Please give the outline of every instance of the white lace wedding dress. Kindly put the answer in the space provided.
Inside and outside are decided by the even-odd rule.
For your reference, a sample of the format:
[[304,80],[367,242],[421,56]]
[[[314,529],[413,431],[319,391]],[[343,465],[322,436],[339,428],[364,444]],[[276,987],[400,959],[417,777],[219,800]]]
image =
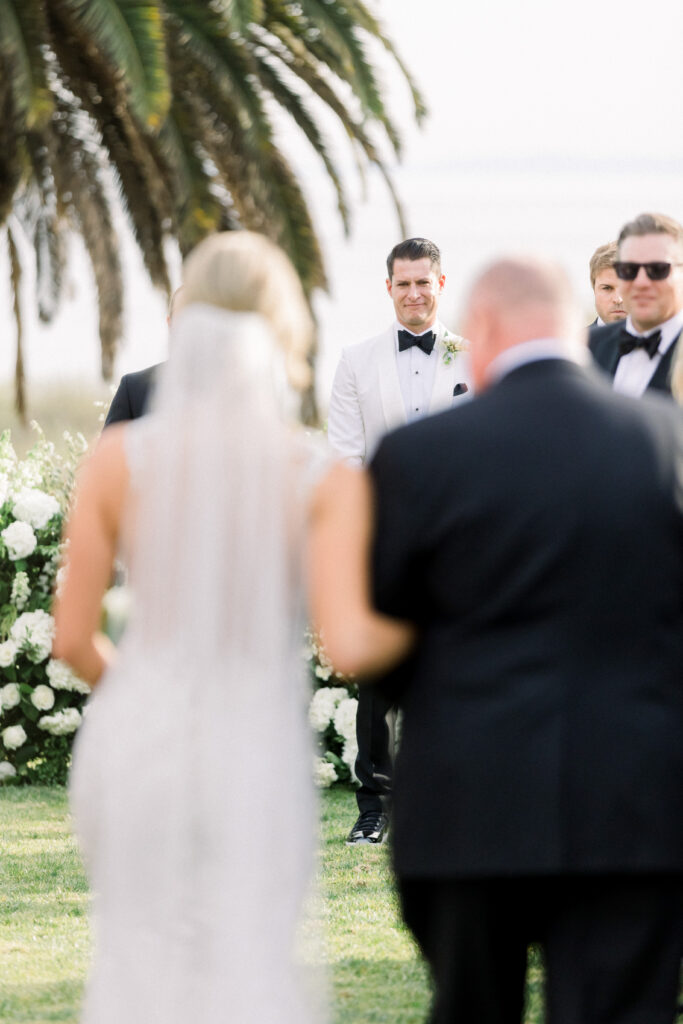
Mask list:
[[94,691],[76,744],[71,784],[72,807],[92,888],[95,955],[81,1019],[87,1024],[303,1024],[323,1019],[308,997],[306,972],[294,963],[291,947],[314,855],[314,807],[301,654],[301,576],[307,499],[320,462],[304,437],[283,423],[283,388],[277,353],[261,319],[193,305],[179,315],[153,414],[125,427],[132,496],[128,543],[135,608],[116,663]]

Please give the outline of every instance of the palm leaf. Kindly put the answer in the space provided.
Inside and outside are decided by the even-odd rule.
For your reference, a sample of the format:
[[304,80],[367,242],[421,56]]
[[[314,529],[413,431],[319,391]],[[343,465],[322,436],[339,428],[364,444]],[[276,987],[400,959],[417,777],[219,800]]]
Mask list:
[[331,158],[324,140],[316,123],[310,115],[301,99],[283,80],[276,70],[263,59],[259,64],[259,76],[262,83],[281,107],[288,112],[302,131],[317,154],[321,157],[328,175],[334,186],[337,197],[337,206],[344,228],[345,234],[349,235],[350,225],[350,212],[341,176]]
[[26,424],[26,411],[25,378],[23,358],[22,339],[23,332],[20,297],[20,289],[22,270],[17,247],[11,229],[7,226],[7,236],[10,270],[10,281],[12,292],[16,331],[15,392],[15,408],[22,424]]
[[103,172],[103,155],[93,140],[92,127],[85,116],[66,97],[59,100],[59,118],[54,121],[55,179],[61,206],[83,239],[92,265],[98,296],[99,326],[102,372],[105,379],[111,378],[116,350],[122,334],[123,292],[123,279],[119,255],[119,242],[113,225]]
[[4,79],[0,78],[0,225],[4,223],[11,210],[14,197],[22,175],[21,136],[18,126],[9,85]]
[[0,74],[3,81],[9,83],[16,112],[29,129],[44,122],[52,108],[52,95],[47,82],[45,59],[45,47],[47,32],[44,4],[41,0],[0,0]]
[[166,59],[162,4],[153,0],[51,0],[51,6],[71,27],[82,45],[91,51],[94,46],[126,83],[133,112],[145,128],[154,131],[159,129],[170,106],[171,92]]

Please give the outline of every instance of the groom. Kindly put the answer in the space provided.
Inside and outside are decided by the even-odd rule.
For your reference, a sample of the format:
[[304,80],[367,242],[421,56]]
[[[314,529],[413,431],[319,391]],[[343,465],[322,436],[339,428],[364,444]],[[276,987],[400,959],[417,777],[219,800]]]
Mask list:
[[683,424],[676,406],[660,399],[633,400],[613,392],[606,381],[578,364],[585,355],[577,314],[563,273],[535,261],[516,259],[496,262],[479,277],[471,294],[465,325],[478,397],[457,413],[447,412],[393,433],[383,440],[370,467],[375,491],[375,595],[380,611],[418,624],[418,638],[402,700],[404,719],[395,777],[393,847],[404,916],[432,969],[436,992],[431,1024],[521,1022],[528,943],[541,942],[546,956],[548,1018],[558,1024],[674,1024],[683,932]]
[[[469,362],[462,338],[450,333],[436,317],[445,282],[438,246],[425,238],[411,238],[396,245],[388,256],[386,287],[394,305],[395,320],[382,334],[344,349],[333,383],[328,416],[328,439],[335,452],[350,463],[360,465],[369,460],[383,435],[390,429],[465,402],[470,394]],[[347,837],[348,844],[379,843],[384,839],[388,822],[386,804],[391,793],[392,763],[388,718],[394,717],[394,704],[374,688],[360,687],[356,727],[358,748],[355,770],[360,783],[357,795],[359,817]]]

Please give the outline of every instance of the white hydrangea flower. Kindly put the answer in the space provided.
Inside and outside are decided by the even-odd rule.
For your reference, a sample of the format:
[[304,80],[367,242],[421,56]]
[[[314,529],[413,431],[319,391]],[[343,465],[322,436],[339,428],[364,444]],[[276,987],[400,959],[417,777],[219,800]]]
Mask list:
[[55,696],[53,690],[48,686],[44,684],[38,684],[34,689],[31,695],[31,702],[38,710],[43,711],[49,710],[54,706],[55,700]]
[[17,653],[17,644],[12,640],[10,639],[0,644],[0,667],[6,668],[13,664]]
[[130,588],[123,586],[116,586],[109,589],[104,595],[102,603],[104,610],[109,618],[119,623],[125,623],[130,614],[132,602],[132,597]]
[[73,673],[69,666],[63,661],[56,659],[50,659],[46,667],[46,675],[53,689],[71,691],[86,694],[90,693],[91,688],[86,682]]
[[27,573],[23,571],[19,571],[15,575],[12,585],[11,596],[10,600],[20,612],[27,602],[31,592],[29,579]]
[[346,740],[343,747],[341,757],[350,770],[352,781],[357,782],[359,781],[355,771],[355,766],[358,750],[357,740],[355,736]]
[[67,708],[62,711],[56,713],[50,716],[44,716],[39,719],[37,724],[40,729],[47,731],[53,735],[64,735],[74,732],[80,725],[82,718],[78,710],[74,708]]
[[61,511],[58,501],[52,496],[39,489],[31,488],[23,488],[15,499],[12,510],[16,519],[28,524],[37,530],[43,529],[51,519]]
[[332,763],[323,758],[316,758],[314,766],[314,781],[316,785],[321,788],[327,788],[333,784],[337,779],[336,769]]
[[29,659],[36,664],[46,659],[50,654],[54,632],[54,619],[47,612],[40,610],[24,613],[18,617],[10,631],[10,639],[14,640],[20,650],[24,651]]
[[333,672],[331,666],[320,664],[318,664],[315,669],[315,675],[322,680],[325,681],[329,680]]
[[4,504],[7,499],[9,492],[9,479],[5,473],[0,473],[0,507]]
[[16,776],[16,770],[11,763],[3,760],[0,764],[0,782],[8,778]]
[[356,736],[356,718],[358,702],[355,698],[346,695],[345,699],[341,700],[334,714],[334,727],[339,736],[348,741]]
[[0,702],[3,708],[8,709],[18,706],[20,702],[21,698],[19,687],[16,683],[8,683],[0,689]]
[[18,749],[27,740],[27,735],[24,729],[21,725],[16,725],[8,727],[2,731],[2,740],[4,745],[7,750],[11,750]]
[[334,715],[337,706],[342,699],[347,696],[347,690],[342,687],[322,687],[314,693],[309,706],[309,722],[314,729],[319,732],[324,732]]
[[18,521],[10,524],[2,531],[1,536],[7,548],[9,560],[15,560],[27,557],[32,554],[35,549],[37,542],[33,529],[28,523]]

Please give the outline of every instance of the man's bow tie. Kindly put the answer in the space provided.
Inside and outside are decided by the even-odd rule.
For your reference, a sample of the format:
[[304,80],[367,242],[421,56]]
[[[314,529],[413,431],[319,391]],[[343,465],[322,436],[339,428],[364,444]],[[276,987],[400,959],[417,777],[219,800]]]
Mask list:
[[661,331],[658,330],[646,337],[638,336],[633,335],[625,329],[622,329],[620,336],[619,349],[620,356],[628,354],[637,348],[643,348],[647,353],[651,360],[657,352],[661,339]]
[[398,337],[399,351],[401,352],[406,350],[413,346],[418,346],[424,353],[428,355],[432,352],[436,339],[434,332],[430,331],[418,336],[414,335],[406,330],[398,330]]

